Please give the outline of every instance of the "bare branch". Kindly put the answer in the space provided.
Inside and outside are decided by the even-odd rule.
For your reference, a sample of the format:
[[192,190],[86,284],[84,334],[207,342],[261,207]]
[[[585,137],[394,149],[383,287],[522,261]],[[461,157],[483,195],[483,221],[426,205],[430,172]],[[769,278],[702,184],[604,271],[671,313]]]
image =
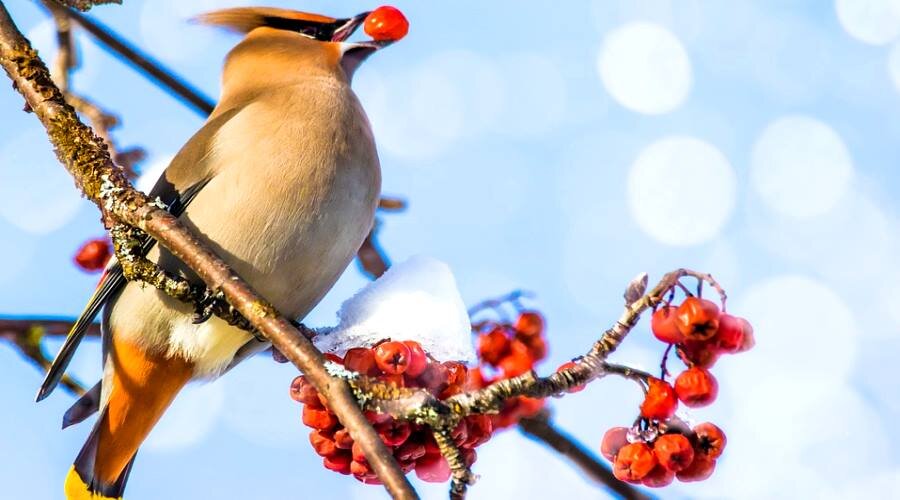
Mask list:
[[608,468],[595,455],[569,435],[559,429],[550,422],[550,417],[546,410],[532,417],[523,418],[519,422],[519,428],[525,434],[542,442],[570,460],[592,479],[605,486],[622,498],[628,500],[646,500],[650,498],[629,484],[619,481]]
[[109,220],[134,227],[153,237],[196,273],[212,291],[219,293],[280,351],[305,374],[315,387],[328,398],[336,415],[363,449],[367,459],[389,492],[396,498],[418,498],[389,451],[362,413],[347,385],[331,377],[325,368],[323,356],[302,333],[260,296],[216,255],[210,250],[175,217],[132,187],[124,173],[113,164],[101,139],[82,123],[54,84],[44,63],[13,23],[4,5],[0,1],[0,63],[45,128],[59,158],[85,195],[99,207]]
[[[25,319],[13,318],[0,318],[0,338],[10,343],[24,358],[28,360],[40,370],[45,372],[49,368],[52,358],[44,351],[42,339],[47,336],[65,335],[71,325],[71,321],[54,318],[29,318]],[[62,386],[74,395],[82,395],[85,391],[84,386],[79,382],[69,375],[65,375],[61,381]],[[99,325],[93,325],[86,334],[93,336],[99,336]]]

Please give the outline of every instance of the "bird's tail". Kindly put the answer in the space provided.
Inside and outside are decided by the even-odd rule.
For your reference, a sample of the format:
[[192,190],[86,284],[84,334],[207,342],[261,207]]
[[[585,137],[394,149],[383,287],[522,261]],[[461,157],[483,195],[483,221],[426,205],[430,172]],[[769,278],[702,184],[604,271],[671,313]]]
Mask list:
[[176,395],[192,376],[193,369],[191,364],[179,358],[169,358],[161,354],[152,354],[137,346],[113,337],[109,354],[103,384],[110,384],[109,393],[96,424],[66,477],[65,492],[66,500],[97,500],[121,498],[136,453],[139,447]]
[[95,463],[98,445],[99,428],[95,427],[91,433],[73,465],[69,470],[65,480],[64,491],[66,500],[109,500],[122,498],[127,479],[136,455],[133,454],[127,465],[117,477],[111,482],[104,481],[94,473],[93,464]]

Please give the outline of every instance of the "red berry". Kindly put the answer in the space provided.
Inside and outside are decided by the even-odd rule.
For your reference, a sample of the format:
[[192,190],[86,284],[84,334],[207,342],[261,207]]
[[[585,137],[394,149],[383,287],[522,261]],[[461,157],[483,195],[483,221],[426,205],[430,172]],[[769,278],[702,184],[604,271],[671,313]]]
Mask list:
[[693,367],[681,373],[677,378],[675,382],[675,391],[679,400],[689,407],[694,408],[707,406],[715,400],[718,392],[718,385],[716,380],[712,374],[706,369],[697,367]]
[[605,458],[611,462],[614,462],[619,449],[628,444],[627,437],[629,429],[625,427],[613,427],[604,434],[601,444],[601,453]]
[[409,437],[411,433],[411,429],[409,424],[401,421],[392,420],[376,427],[376,430],[384,443],[389,446],[394,447],[403,444]]
[[481,414],[471,415],[464,420],[467,422],[468,438],[463,444],[463,447],[474,448],[483,444],[489,440],[493,431],[493,427],[491,419],[489,415]]
[[376,363],[375,355],[372,349],[366,348],[352,348],[348,349],[344,357],[344,366],[348,369],[367,376],[376,376],[381,373]]
[[409,347],[402,342],[390,341],[378,345],[374,348],[375,358],[378,367],[387,374],[401,374],[405,372],[409,366],[411,355]]
[[677,351],[679,356],[686,365],[704,368],[711,368],[716,362],[719,356],[716,346],[709,342],[699,341],[686,341],[679,346]]
[[405,376],[402,374],[386,374],[379,377],[379,381],[380,381],[386,384],[392,385],[396,387],[405,387]]
[[467,378],[467,369],[465,365],[459,362],[449,361],[442,363],[448,370],[448,378],[447,380],[448,384],[455,386],[464,386]]
[[480,359],[492,366],[496,366],[509,352],[510,348],[510,340],[503,328],[498,327],[485,334],[479,335],[477,347]]
[[415,471],[418,478],[426,482],[443,483],[449,479],[451,471],[449,465],[444,457],[439,454],[427,454],[416,461],[416,466]]
[[688,297],[678,308],[675,322],[680,332],[684,335],[687,340],[706,340],[712,337],[716,333],[718,326],[719,309],[717,305],[711,301],[696,297]]
[[475,450],[470,448],[464,448],[460,450],[460,454],[462,455],[463,461],[467,467],[471,467],[477,459],[477,454]]
[[617,453],[613,471],[616,478],[622,481],[631,482],[639,481],[652,471],[657,464],[657,458],[649,447],[645,443],[639,442],[624,445]]
[[709,422],[705,422],[698,425],[693,428],[696,451],[711,458],[716,459],[721,456],[727,443],[726,437],[723,431],[715,425]]
[[658,488],[667,486],[675,480],[676,473],[659,464],[658,464],[642,479],[641,483],[645,486],[652,488]]
[[341,450],[334,454],[323,458],[323,465],[328,469],[346,475],[350,474],[350,465],[352,460],[350,451]]
[[322,409],[323,407],[319,399],[317,391],[307,379],[303,376],[297,376],[292,382],[290,389],[290,396],[293,400],[317,409]]
[[355,477],[361,481],[365,482],[366,476],[367,476],[373,473],[367,462],[359,462],[354,459],[350,465],[350,471]]
[[335,454],[338,450],[338,449],[332,436],[331,437],[327,431],[312,431],[309,435],[309,440],[315,451],[319,456],[326,457]]
[[746,334],[752,336],[752,328],[747,320],[724,313],[719,317],[719,327],[716,335],[712,340],[719,352],[733,354],[741,351],[744,345]]
[[358,442],[354,442],[351,448],[351,452],[352,460],[361,463],[367,463],[367,460],[361,446]]
[[403,343],[410,349],[410,357],[409,364],[404,375],[411,377],[417,377],[423,373],[428,364],[428,357],[421,345],[415,341],[404,341]]
[[342,365],[344,364],[344,359],[339,356],[333,353],[327,352],[329,353],[324,353],[323,356],[326,360],[337,364]]
[[682,434],[666,434],[657,438],[653,446],[653,450],[660,464],[669,471],[676,472],[683,470],[690,465],[694,458],[694,450],[690,440]]
[[390,415],[369,410],[363,412],[367,420],[374,425],[384,423],[389,421],[393,418]]
[[519,340],[512,340],[509,354],[499,361],[499,367],[503,372],[505,378],[511,378],[528,372],[532,370],[534,364],[534,360],[531,355],[527,346]]
[[661,420],[665,420],[671,417],[674,413],[677,407],[678,402],[676,393],[672,386],[663,380],[651,377],[648,381],[649,387],[644,400],[639,408],[642,416],[649,419]]
[[684,336],[679,329],[675,320],[678,308],[674,306],[664,306],[656,310],[651,317],[651,330],[655,337],[663,342],[670,344],[678,344],[684,341]]
[[716,461],[707,455],[698,453],[690,465],[686,468],[676,473],[676,477],[683,482],[691,482],[704,480],[711,476],[715,469]]
[[413,439],[409,439],[397,448],[394,453],[397,459],[404,462],[409,461],[413,462],[424,456],[426,452],[423,444]]
[[78,267],[87,272],[96,272],[102,270],[106,265],[112,254],[110,242],[104,238],[98,238],[86,242],[76,253],[74,257],[74,261]]
[[[556,371],[559,372],[577,366],[577,365],[574,361],[570,361],[561,365]],[[582,391],[585,387],[585,385],[581,385],[571,388],[566,392],[572,393],[576,393]]]
[[744,352],[750,350],[755,344],[755,339],[752,326],[746,319],[740,318],[743,323],[743,337],[741,346],[738,352]]
[[339,423],[336,416],[329,411],[324,409],[316,409],[309,405],[305,405],[302,414],[302,420],[305,425],[314,429],[321,430],[329,430]]
[[542,336],[534,336],[530,337],[518,337],[525,345],[528,349],[529,354],[534,361],[538,361],[544,359],[546,356],[548,351],[546,342]]
[[429,363],[419,378],[419,380],[423,387],[433,394],[438,396],[448,385],[449,370],[443,364],[434,362],[436,363]]
[[545,324],[543,317],[537,311],[523,311],[518,317],[514,325],[514,329],[519,337],[529,337],[540,336],[544,330]]
[[351,449],[354,442],[348,431],[344,428],[341,428],[335,432],[333,437],[336,447],[342,449]]
[[475,390],[483,388],[489,385],[493,381],[486,379],[482,370],[476,367],[467,371],[466,389]]
[[465,418],[458,423],[458,425],[451,431],[451,435],[456,445],[461,447],[464,442],[468,440],[468,427]]
[[409,25],[407,20],[400,10],[390,6],[381,6],[370,12],[365,21],[364,27],[364,31],[375,40],[387,40],[396,41],[401,39],[408,33]]

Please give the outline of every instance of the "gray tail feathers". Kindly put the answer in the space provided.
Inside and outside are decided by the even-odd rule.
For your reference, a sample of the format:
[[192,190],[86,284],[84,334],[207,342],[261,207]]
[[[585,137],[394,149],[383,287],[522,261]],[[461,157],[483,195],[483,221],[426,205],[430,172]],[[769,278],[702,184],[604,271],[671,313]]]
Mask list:
[[88,391],[77,400],[64,414],[62,428],[64,429],[70,426],[81,422],[99,410],[101,391],[101,382],[98,382]]

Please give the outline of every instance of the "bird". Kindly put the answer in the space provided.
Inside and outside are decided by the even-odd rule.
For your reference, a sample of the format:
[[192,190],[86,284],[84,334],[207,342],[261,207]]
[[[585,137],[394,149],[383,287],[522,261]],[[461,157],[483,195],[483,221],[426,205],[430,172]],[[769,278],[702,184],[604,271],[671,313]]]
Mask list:
[[[381,187],[380,165],[368,117],[351,87],[354,71],[369,56],[394,40],[347,41],[369,13],[341,19],[280,8],[246,7],[220,10],[200,16],[197,21],[244,34],[224,59],[221,96],[205,123],[179,151],[148,195],[160,201],[271,304],[288,317],[303,318],[324,296],[352,260],[373,225]],[[78,423],[97,411],[99,417],[66,477],[64,491],[68,500],[121,498],[139,446],[179,392],[190,380],[215,379],[249,356],[268,347],[268,343],[213,316],[198,323],[193,305],[179,302],[154,288],[125,280],[118,262],[112,260],[84,311],[73,326],[38,392],[38,402],[55,389],[89,324],[101,314],[103,369],[101,380],[65,413],[63,427]],[[148,238],[143,247],[147,258],[165,270],[202,283],[180,260]]]

